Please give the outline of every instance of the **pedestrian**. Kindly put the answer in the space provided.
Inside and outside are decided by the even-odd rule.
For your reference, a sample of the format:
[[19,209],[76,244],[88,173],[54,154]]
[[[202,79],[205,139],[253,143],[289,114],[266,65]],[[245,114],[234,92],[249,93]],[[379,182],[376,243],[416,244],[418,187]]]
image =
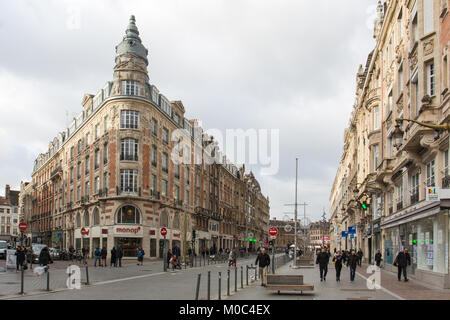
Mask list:
[[325,248],[322,248],[321,252],[317,255],[316,262],[316,264],[319,264],[320,273],[320,277],[321,281],[326,281],[326,277],[328,269],[329,258],[330,258],[329,254],[327,253]]
[[106,267],[107,265],[107,252],[106,247],[103,247],[101,251],[102,267]]
[[169,268],[171,259],[173,255],[171,249],[168,249],[166,260],[167,266],[167,268]]
[[174,249],[173,247],[172,253],[178,257],[182,256],[181,255],[181,251],[178,245],[175,245]]
[[120,246],[119,244],[116,254],[117,262],[119,267],[122,267],[123,249],[121,245]]
[[20,271],[23,268],[25,259],[25,251],[23,247],[19,246],[20,247],[17,247],[15,255],[16,255],[16,271]]
[[378,248],[376,255],[375,253],[375,258],[376,266],[379,267],[381,266],[382,256],[380,251]]
[[228,266],[232,266],[232,264],[235,268],[236,266],[236,253],[235,249],[233,249],[230,251],[229,258],[229,262]]
[[44,247],[41,251],[39,257],[39,265],[42,266],[46,267],[45,269],[46,273],[48,269],[48,264],[52,262],[51,256],[50,256],[48,247]]
[[361,268],[362,264],[363,253],[361,249],[361,248],[360,248],[357,253],[358,259],[358,264]]
[[138,266],[140,262],[141,267],[143,265],[143,261],[145,253],[145,252],[142,247],[141,245],[140,248],[139,247],[137,256],[138,260],[138,264],[137,264]]
[[175,271],[175,267],[176,268],[178,263],[177,256],[178,255],[173,254],[170,259],[169,262],[172,266],[172,271]]
[[336,281],[339,282],[340,282],[340,276],[342,267],[343,257],[341,253],[341,251],[337,251],[334,256],[332,260],[335,266],[336,274]]
[[110,266],[111,268],[114,264],[114,266],[117,267],[117,260],[116,262],[117,256],[117,252],[115,248],[115,247],[114,245],[111,251],[111,257]]
[[267,269],[270,264],[270,256],[266,253],[266,249],[262,248],[256,259],[255,264],[259,266],[259,272],[261,280],[261,285],[265,287],[267,284]]
[[408,281],[407,274],[407,265],[411,265],[411,261],[409,253],[407,248],[404,248],[404,250],[398,253],[393,265],[398,267],[398,281],[401,281],[401,275],[403,272],[404,280],[406,282]]
[[352,249],[351,254],[348,258],[347,265],[350,269],[350,281],[354,282],[356,272],[356,268],[358,264],[358,259],[359,259],[355,252],[355,250],[353,250]]
[[99,266],[101,266],[101,249],[100,251],[99,247],[96,247],[96,248],[94,252],[94,267],[98,266],[97,265],[97,261],[99,262]]
[[73,246],[70,246],[68,252],[69,250],[69,257],[71,261],[73,261],[74,255],[75,250]]

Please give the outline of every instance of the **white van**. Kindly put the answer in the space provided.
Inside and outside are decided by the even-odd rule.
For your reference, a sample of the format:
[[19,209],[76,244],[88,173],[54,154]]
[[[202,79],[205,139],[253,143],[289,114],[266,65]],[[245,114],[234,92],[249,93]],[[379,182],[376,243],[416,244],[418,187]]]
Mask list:
[[7,242],[3,240],[0,240],[0,258],[2,259],[6,259],[6,254],[8,246]]

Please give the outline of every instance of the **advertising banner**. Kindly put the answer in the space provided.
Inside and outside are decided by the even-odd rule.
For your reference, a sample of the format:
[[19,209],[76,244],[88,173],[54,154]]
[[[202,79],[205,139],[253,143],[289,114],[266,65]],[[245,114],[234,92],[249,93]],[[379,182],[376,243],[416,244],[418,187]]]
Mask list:
[[15,256],[16,250],[14,249],[9,249],[7,250],[6,261],[6,268],[16,268],[16,254]]

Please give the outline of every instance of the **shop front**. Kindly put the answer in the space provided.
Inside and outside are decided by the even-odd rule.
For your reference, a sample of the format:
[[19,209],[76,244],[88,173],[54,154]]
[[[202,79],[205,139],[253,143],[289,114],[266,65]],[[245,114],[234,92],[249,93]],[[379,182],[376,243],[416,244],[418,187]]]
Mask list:
[[130,226],[132,225],[122,226],[124,225],[117,226],[117,225],[113,227],[114,246],[117,248],[121,247],[123,250],[123,258],[136,258],[138,250],[143,244],[143,228],[138,225]]
[[396,267],[392,265],[395,260],[397,254],[406,247],[411,257],[411,265],[407,269],[408,273],[414,278],[444,288],[450,288],[449,269],[449,236],[450,232],[449,217],[449,210],[438,205],[420,213],[410,215],[400,220],[395,224],[391,223],[383,227],[384,233],[384,258],[385,268],[392,271],[396,271]]

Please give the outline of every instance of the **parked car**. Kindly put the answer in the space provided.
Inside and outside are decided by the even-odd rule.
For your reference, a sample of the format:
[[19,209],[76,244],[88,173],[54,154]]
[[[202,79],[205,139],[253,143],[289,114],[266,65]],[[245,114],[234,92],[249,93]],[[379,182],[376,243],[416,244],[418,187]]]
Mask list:
[[60,250],[57,248],[49,248],[50,255],[53,260],[61,258],[60,257]]
[[0,240],[0,258],[2,259],[6,259],[6,255],[8,247],[8,245],[6,241]]

